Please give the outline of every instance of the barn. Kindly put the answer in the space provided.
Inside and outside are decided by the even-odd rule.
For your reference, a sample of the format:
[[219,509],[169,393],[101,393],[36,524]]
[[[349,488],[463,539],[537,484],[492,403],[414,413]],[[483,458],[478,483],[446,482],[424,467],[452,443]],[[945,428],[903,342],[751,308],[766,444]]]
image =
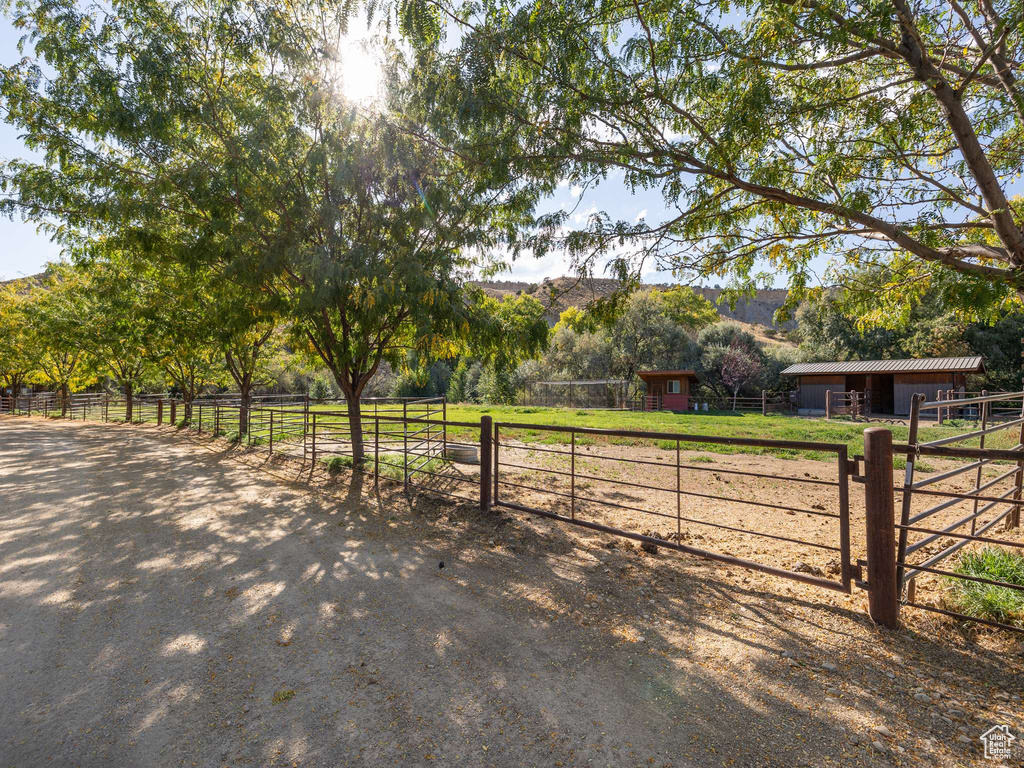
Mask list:
[[804,363],[790,365],[781,374],[798,378],[798,403],[800,408],[815,411],[825,411],[826,392],[869,392],[870,412],[880,414],[909,415],[912,394],[923,393],[929,401],[936,399],[938,392],[952,389],[959,390],[966,387],[966,376],[985,372],[981,356]]
[[645,405],[645,410],[663,410],[684,411],[690,408],[690,396],[697,381],[696,373],[691,370],[647,370],[636,373],[645,382],[647,394]]

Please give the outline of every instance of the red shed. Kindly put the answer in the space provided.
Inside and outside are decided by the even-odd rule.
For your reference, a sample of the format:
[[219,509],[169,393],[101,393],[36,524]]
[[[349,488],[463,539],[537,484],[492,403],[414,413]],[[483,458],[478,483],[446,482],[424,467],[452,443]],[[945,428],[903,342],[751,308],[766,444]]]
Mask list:
[[647,398],[645,402],[645,410],[664,410],[682,411],[689,410],[690,404],[690,394],[697,381],[697,376],[693,370],[650,370],[648,371],[638,371],[637,375],[645,382],[647,390]]

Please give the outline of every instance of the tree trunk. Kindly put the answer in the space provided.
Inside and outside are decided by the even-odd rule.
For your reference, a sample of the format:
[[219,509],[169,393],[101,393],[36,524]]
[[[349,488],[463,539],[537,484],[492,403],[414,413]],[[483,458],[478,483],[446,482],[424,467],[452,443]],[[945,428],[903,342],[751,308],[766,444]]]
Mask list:
[[126,401],[125,421],[128,423],[132,423],[133,413],[133,404],[132,400],[133,396],[133,384],[129,381],[125,381],[124,386]]
[[192,415],[192,404],[193,396],[183,390],[182,395],[184,415],[183,417],[186,426],[191,425]]
[[353,467],[361,467],[365,460],[360,399],[358,397],[350,398],[346,395],[350,433],[350,437],[352,446]]
[[239,423],[238,428],[239,435],[242,436],[248,433],[250,405],[251,405],[251,382],[244,382],[240,387]]

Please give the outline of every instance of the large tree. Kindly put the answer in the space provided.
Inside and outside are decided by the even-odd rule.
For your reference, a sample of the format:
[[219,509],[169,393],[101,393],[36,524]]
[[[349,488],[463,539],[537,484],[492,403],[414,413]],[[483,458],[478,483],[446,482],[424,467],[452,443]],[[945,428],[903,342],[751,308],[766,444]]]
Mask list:
[[0,384],[11,389],[12,395],[17,396],[33,371],[34,365],[31,349],[32,339],[25,310],[28,286],[22,286],[13,283],[0,287]]
[[80,7],[68,0],[50,4],[16,3],[17,23],[33,33],[34,51],[45,59],[45,68],[30,58],[2,72],[7,118],[24,132],[30,145],[44,151],[44,163],[20,161],[6,165],[3,182],[14,193],[7,205],[35,217],[58,216],[70,230],[103,231],[133,247],[171,254],[184,263],[214,265],[229,278],[281,297],[298,338],[323,360],[347,400],[355,461],[363,456],[360,396],[384,361],[398,362],[411,350],[432,354],[494,324],[465,282],[481,254],[514,237],[535,201],[535,190],[511,184],[507,169],[444,151],[420,112],[425,103],[415,98],[397,50],[388,51],[388,98],[370,108],[359,108],[343,99],[343,79],[361,75],[345,67],[344,31],[354,4],[299,2],[282,9],[242,0],[212,0],[183,7],[146,0],[123,0],[107,7]]
[[57,388],[61,396],[61,413],[66,415],[72,391],[91,382],[87,337],[87,322],[88,306],[83,276],[66,265],[51,265],[44,280],[32,289],[25,305],[25,315],[30,333],[28,344],[33,365],[42,381]]
[[451,99],[462,98],[461,147],[553,188],[563,178],[586,185],[618,171],[632,189],[660,188],[668,211],[659,219],[616,221],[616,211],[596,214],[584,230],[565,233],[566,213],[550,216],[547,242],[564,242],[583,266],[596,254],[608,253],[622,272],[634,271],[648,257],[687,276],[731,275],[739,288],[786,276],[794,304],[817,282],[812,262],[821,255],[840,256],[832,277],[843,278],[848,264],[882,263],[890,274],[885,288],[912,301],[927,290],[942,290],[968,312],[987,315],[1024,295],[1024,206],[1013,195],[1024,160],[1024,101],[1021,8],[1017,0],[926,0],[912,4],[906,0],[801,0],[613,1],[422,0],[424,12],[443,12],[459,38],[440,64]]
[[99,371],[110,375],[124,391],[126,404],[125,419],[130,423],[133,418],[133,400],[137,387],[148,367],[154,366],[156,361],[150,343],[151,324],[146,315],[152,302],[151,289],[146,278],[131,268],[131,262],[116,254],[111,254],[106,258],[89,262],[88,267],[81,269],[82,275],[81,287],[86,308],[81,337]]

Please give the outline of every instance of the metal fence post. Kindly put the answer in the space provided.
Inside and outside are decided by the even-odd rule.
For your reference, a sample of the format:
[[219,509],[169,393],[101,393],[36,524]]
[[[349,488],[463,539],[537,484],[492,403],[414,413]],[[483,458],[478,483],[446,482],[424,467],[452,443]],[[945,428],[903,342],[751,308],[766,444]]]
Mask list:
[[897,580],[894,515],[893,462],[892,433],[887,429],[876,427],[864,430],[866,531],[869,613],[874,622],[890,628],[896,628],[899,623],[899,591]]
[[[1018,469],[1014,479],[1015,488],[1013,498],[1016,501],[1020,501],[1022,497],[1022,485],[1024,485],[1024,457],[1017,464]],[[1021,509],[1019,504],[1015,504],[1013,510],[1008,517],[1006,525],[1007,529],[1019,527],[1020,523],[1020,513]],[[1019,433],[1018,444],[1024,445],[1024,423],[1022,423]],[[1024,398],[1022,398],[1022,405],[1020,418],[1024,420]]]
[[[481,511],[488,512],[492,505],[492,417],[486,415],[481,417],[480,426],[480,495],[479,502]],[[496,472],[494,478],[496,479]]]
[[495,424],[493,430],[493,474],[492,493],[491,500],[492,506],[499,501],[499,484],[500,462],[499,454],[500,442],[499,425]]
[[273,439],[274,417],[274,412],[272,409],[270,412],[269,437],[269,453],[272,457],[273,449]]
[[406,492],[408,491],[408,431],[409,429],[407,411],[407,402],[403,401],[402,417],[403,439],[403,485]]
[[312,429],[311,458],[311,464],[315,466],[316,462],[316,425],[317,423],[315,410],[312,414],[312,421],[311,425]]
[[767,415],[767,392],[763,388],[761,397],[762,407],[762,415]]
[[379,417],[376,413],[376,404],[375,402],[374,427],[374,488],[376,493],[379,489],[379,479],[380,475],[379,466]]
[[442,396],[442,458],[447,458],[447,401],[445,396]]
[[570,490],[570,513],[571,519],[575,520],[575,482],[576,446],[576,433],[573,429],[571,432],[571,455],[570,478],[571,485]]

